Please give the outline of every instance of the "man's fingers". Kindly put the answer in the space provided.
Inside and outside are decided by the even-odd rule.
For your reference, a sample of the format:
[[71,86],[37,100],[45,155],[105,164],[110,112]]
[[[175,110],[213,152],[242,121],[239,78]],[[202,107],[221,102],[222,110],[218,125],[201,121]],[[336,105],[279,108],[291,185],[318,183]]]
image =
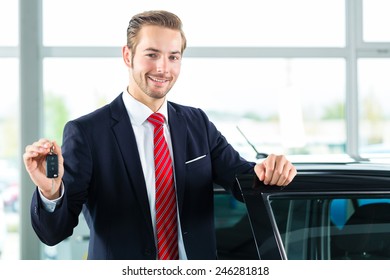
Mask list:
[[50,141],[46,139],[40,139],[40,140],[33,143],[34,144],[28,145],[26,146],[25,151],[26,156],[31,155],[47,154],[50,150],[50,148],[52,145]]
[[254,170],[256,174],[260,181],[263,181],[265,176],[265,171],[264,167],[260,164],[256,164],[254,168]]
[[[61,148],[60,147],[55,141],[51,141],[45,138],[43,138],[31,144],[26,146],[25,151],[23,155],[23,160],[26,167],[29,172],[36,168],[41,164],[44,159],[45,156],[49,153],[51,148],[54,146],[55,150],[61,152]],[[63,159],[61,155],[61,162],[63,162]]]
[[289,164],[286,164],[282,173],[279,178],[279,179],[275,184],[279,186],[287,186],[293,179],[297,173],[296,169],[295,168],[292,164],[288,163]]
[[58,145],[56,141],[54,141],[52,142],[54,149],[54,154],[55,152],[58,156],[59,163],[63,163],[63,159],[62,154],[61,146]]
[[264,184],[268,185],[286,186],[292,181],[296,174],[296,170],[294,166],[287,160],[285,156],[281,155],[276,155],[270,154],[263,162],[256,165],[255,167],[255,171],[260,181],[264,181]]

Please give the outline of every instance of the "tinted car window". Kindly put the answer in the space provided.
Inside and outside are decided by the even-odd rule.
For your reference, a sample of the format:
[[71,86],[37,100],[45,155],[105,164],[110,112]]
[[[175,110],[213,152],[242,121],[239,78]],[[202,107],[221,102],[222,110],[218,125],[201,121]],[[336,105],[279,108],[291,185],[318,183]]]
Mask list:
[[229,193],[222,191],[217,191],[214,196],[215,210],[215,220],[217,247],[218,259],[222,260],[225,259],[258,259],[257,249],[256,248],[254,239],[249,221],[245,204],[237,200]]
[[276,227],[284,246],[285,253],[288,259],[356,259],[360,260],[375,259],[390,259],[390,198],[376,198],[357,196],[332,197],[328,195],[327,197],[308,198],[284,197],[275,197],[270,199],[270,204]]

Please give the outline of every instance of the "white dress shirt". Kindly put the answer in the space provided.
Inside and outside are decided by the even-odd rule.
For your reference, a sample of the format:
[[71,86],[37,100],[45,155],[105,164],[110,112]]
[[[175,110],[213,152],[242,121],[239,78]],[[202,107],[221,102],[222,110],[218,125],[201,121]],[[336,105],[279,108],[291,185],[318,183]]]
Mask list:
[[[154,144],[153,140],[154,134],[154,126],[148,122],[147,118],[154,112],[148,107],[131,96],[126,89],[122,94],[122,98],[126,108],[135,136],[143,172],[146,184],[147,192],[150,208],[151,218],[154,231],[155,240],[157,240],[156,235],[156,227],[155,223],[156,219],[155,208],[155,180],[154,157]],[[170,152],[173,164],[174,164],[172,145],[168,123],[168,116],[167,101],[165,100],[158,112],[164,115],[165,119],[164,130],[164,136],[167,142]],[[45,209],[50,212],[54,211],[55,207],[61,200],[64,193],[64,187],[62,187],[60,198],[51,201],[47,199],[40,193],[41,198]],[[179,211],[177,211],[178,215],[178,237],[179,259],[187,259],[183,241],[180,223]]]
[[[135,136],[142,167],[146,184],[152,222],[154,231],[155,239],[156,241],[156,230],[155,223],[156,219],[155,208],[155,180],[154,157],[154,126],[146,119],[154,112],[148,107],[131,96],[126,89],[122,96]],[[165,119],[164,130],[164,136],[167,142],[173,165],[174,163],[171,138],[168,123],[168,114],[167,103],[166,99],[158,111],[158,112],[164,115]],[[181,232],[179,212],[178,210],[178,235],[179,255],[179,259],[187,259]]]

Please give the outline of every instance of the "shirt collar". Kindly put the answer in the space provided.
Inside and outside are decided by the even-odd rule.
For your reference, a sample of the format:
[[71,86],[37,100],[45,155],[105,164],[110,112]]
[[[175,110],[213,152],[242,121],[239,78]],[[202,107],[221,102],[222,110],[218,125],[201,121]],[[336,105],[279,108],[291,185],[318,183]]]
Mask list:
[[[128,93],[127,88],[123,91],[122,97],[125,107],[130,118],[131,124],[134,125],[142,125],[152,113],[154,113],[151,109],[142,103],[135,99],[132,95]],[[160,108],[157,112],[163,114],[165,118],[165,123],[168,124],[168,116],[167,101],[165,98],[164,102]]]

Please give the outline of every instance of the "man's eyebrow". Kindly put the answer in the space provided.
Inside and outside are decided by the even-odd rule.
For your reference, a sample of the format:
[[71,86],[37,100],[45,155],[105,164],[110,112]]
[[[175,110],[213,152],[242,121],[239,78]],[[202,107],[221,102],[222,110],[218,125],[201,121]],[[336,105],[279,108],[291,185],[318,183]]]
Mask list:
[[171,54],[175,54],[173,55],[177,54],[181,55],[181,51],[172,51]]
[[160,53],[161,51],[157,49],[153,48],[147,48],[143,51],[147,52],[148,51],[156,52]]
[[[157,49],[153,48],[147,48],[143,51],[146,52],[150,51],[153,52],[160,53],[161,51]],[[169,53],[173,54],[177,54],[181,55],[181,51],[172,51]]]

